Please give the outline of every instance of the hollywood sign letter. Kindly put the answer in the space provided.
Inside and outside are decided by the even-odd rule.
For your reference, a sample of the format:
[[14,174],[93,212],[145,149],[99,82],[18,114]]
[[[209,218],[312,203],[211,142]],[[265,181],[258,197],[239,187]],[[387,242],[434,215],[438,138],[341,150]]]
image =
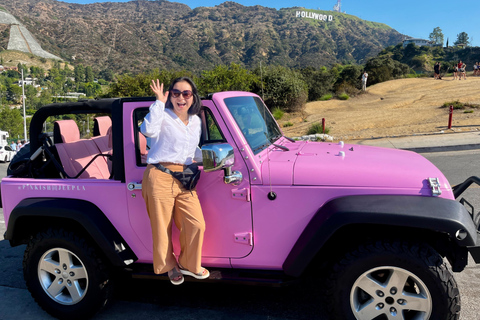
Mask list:
[[325,15],[313,12],[300,11],[296,11],[296,17],[309,18],[322,21],[331,21],[333,20],[333,16],[331,15]]

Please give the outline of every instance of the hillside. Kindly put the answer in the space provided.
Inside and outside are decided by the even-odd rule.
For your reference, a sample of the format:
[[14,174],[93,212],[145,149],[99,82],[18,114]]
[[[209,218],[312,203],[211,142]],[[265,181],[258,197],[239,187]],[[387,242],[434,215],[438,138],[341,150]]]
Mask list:
[[316,122],[321,123],[322,118],[326,118],[326,126],[330,128],[330,134],[337,140],[353,140],[419,134],[480,130],[480,108],[461,110],[454,110],[452,129],[447,131],[448,121],[448,109],[440,107],[446,102],[458,101],[480,106],[480,77],[467,76],[467,80],[457,81],[450,77],[443,80],[434,80],[430,78],[405,79],[393,80],[377,84],[367,88],[367,93],[345,101],[336,100],[311,102],[307,104],[305,117],[308,122],[303,122],[300,115],[289,115],[279,121],[281,126],[289,120],[294,126],[282,128],[286,135],[291,137],[304,135],[309,127]]
[[[185,5],[176,2],[138,0],[122,3],[104,2],[85,5],[66,3],[54,0],[0,0],[0,6],[13,15],[35,36],[43,49],[73,63],[81,63],[100,69],[108,68],[118,72],[128,71],[136,72],[154,68],[183,68],[194,71],[200,71],[221,64],[237,63],[250,68],[256,67],[260,61],[269,64],[278,64],[290,67],[329,66],[339,62],[363,63],[366,58],[376,56],[383,48],[402,42],[402,35],[386,25],[362,20],[354,16],[330,11],[307,10],[302,8],[273,9],[260,6],[247,7],[233,2],[227,2],[214,7],[200,7],[193,10]],[[332,15],[332,21],[323,21],[295,16],[299,10]],[[5,32],[0,32],[0,45],[5,43]]]

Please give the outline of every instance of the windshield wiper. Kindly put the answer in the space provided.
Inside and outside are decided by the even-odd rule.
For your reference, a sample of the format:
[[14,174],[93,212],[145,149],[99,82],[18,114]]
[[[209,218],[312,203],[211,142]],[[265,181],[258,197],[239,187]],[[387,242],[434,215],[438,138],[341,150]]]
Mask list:
[[264,148],[269,146],[271,143],[265,143],[261,145],[254,149],[253,152],[256,152],[258,150],[264,149]]
[[285,151],[290,151],[290,149],[288,147],[272,143],[272,145]]
[[290,142],[294,143],[297,141],[289,137],[285,136],[281,134],[275,136],[270,139],[270,142],[272,142],[282,137],[289,141]]

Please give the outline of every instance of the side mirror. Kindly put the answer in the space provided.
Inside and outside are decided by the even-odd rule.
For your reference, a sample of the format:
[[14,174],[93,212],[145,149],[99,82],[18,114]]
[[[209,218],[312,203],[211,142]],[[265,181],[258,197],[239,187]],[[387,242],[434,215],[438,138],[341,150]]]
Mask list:
[[234,163],[234,152],[232,146],[227,143],[217,143],[213,144],[207,144],[202,146],[203,168],[204,171],[207,172],[215,171],[231,167]]

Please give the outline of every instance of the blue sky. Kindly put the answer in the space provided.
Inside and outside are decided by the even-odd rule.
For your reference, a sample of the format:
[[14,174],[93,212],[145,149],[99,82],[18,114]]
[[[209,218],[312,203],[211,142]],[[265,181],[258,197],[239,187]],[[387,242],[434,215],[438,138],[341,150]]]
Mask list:
[[[472,46],[480,46],[480,20],[479,16],[480,6],[480,0],[464,0],[460,1],[440,0],[342,0],[342,10],[349,14],[357,16],[362,19],[386,24],[403,34],[417,38],[427,39],[435,27],[440,27],[444,35],[445,42],[449,39],[450,46],[456,40],[459,33],[464,32],[468,34]],[[312,9],[331,10],[338,0],[320,0],[316,1],[304,0],[300,1],[272,0],[263,1],[255,0],[236,0],[236,2],[246,6],[260,5],[277,9],[297,6]],[[211,7],[225,2],[220,0],[205,0],[199,1],[187,0],[173,1],[188,5],[192,9],[199,6]],[[88,0],[62,0],[66,2],[84,4],[108,1]],[[127,0],[111,0],[108,2],[127,2]]]

